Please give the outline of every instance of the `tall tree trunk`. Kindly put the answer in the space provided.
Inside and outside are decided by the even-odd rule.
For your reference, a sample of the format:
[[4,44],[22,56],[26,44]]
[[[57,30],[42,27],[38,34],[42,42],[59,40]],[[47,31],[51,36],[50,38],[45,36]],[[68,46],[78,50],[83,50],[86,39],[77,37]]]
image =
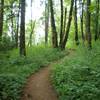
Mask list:
[[29,47],[29,45],[32,46],[32,36],[34,32],[36,21],[36,19],[33,23],[32,21],[31,31],[29,40],[28,45]]
[[[18,46],[18,39],[19,27],[19,11],[18,12],[16,22],[16,30],[15,37],[16,45],[16,49]],[[19,6],[19,10],[20,10],[20,4]]]
[[80,45],[79,44],[78,31],[78,30],[77,17],[77,0],[74,0],[75,6],[74,15],[74,19],[75,31],[75,39],[76,45]]
[[20,32],[20,55],[22,56],[26,56],[25,42],[25,0],[21,0],[21,19]]
[[49,22],[49,0],[48,1],[47,3],[45,0],[45,44],[48,44],[48,34]]
[[71,4],[70,8],[69,17],[67,25],[66,33],[63,38],[60,48],[63,49],[65,49],[66,43],[68,39],[70,27],[71,26],[72,14],[73,10],[74,0],[71,0]]
[[60,42],[59,44],[60,46],[63,38],[63,0],[60,0],[61,4],[61,17],[60,30]]
[[55,48],[59,47],[58,46],[58,41],[56,28],[55,24],[54,13],[53,6],[53,2],[54,1],[50,0],[50,5],[51,17],[51,22],[52,34],[52,46]]
[[81,0],[80,4],[81,2],[80,6],[81,4],[81,14],[80,18],[81,22],[81,33],[83,42],[84,44],[85,38],[83,28],[83,20],[84,8],[84,1]]
[[12,41],[14,41],[14,28],[13,17],[14,17],[13,14],[13,2],[11,5],[11,29]]
[[0,11],[0,41],[2,39],[3,29],[3,19],[4,7],[4,0],[1,0]]
[[88,38],[87,36],[88,42],[88,46],[91,50],[92,45],[91,44],[91,31],[90,27],[91,23],[91,14],[90,10],[91,0],[87,0],[87,15],[86,28],[87,34]]
[[95,32],[95,41],[98,39],[99,35],[99,0],[96,0],[96,21],[95,25],[96,23]]
[[29,45],[32,46],[32,37],[34,30],[35,24],[35,20],[33,23],[32,16],[32,11],[33,13],[32,8],[32,0],[31,1],[31,6],[30,4],[31,8],[31,28],[30,37],[29,35],[30,39],[29,37],[28,47]]
[[67,12],[67,8],[65,8],[64,22],[63,33],[64,36],[66,29],[66,24]]

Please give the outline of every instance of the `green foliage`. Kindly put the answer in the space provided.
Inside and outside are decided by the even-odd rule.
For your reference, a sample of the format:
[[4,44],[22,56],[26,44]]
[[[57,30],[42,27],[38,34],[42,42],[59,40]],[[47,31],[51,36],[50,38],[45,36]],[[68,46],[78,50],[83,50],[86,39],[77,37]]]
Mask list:
[[59,94],[59,96],[60,100],[99,100],[100,98],[100,62],[100,46],[99,48],[100,43],[96,43],[93,49],[90,51],[86,48],[81,46],[77,49],[76,54],[70,54],[70,57],[66,57],[60,64],[55,65],[55,67],[53,69],[53,74],[52,76],[54,85],[56,89]]
[[11,41],[10,38],[11,37],[5,36],[2,38],[2,41],[0,41],[0,51],[6,51],[11,49],[14,48],[15,44],[14,41]]
[[[6,54],[2,54],[1,52],[2,57],[0,57],[0,100],[19,100],[20,98],[21,93],[22,95],[22,89],[26,81],[27,77],[28,77],[33,73],[37,71],[42,67],[45,67],[46,66],[52,61],[59,59],[65,55],[65,52],[61,52],[61,51],[57,49],[53,49],[48,47],[46,48],[42,46],[38,46],[40,47],[35,47],[27,48],[27,55],[28,53],[27,57],[19,57],[18,54],[18,50],[12,50],[8,53]],[[9,58],[7,56],[8,54]]]
[[24,82],[23,78],[17,75],[11,74],[6,74],[8,75],[2,74],[0,74],[0,100],[19,100],[20,99],[19,96],[20,95],[22,90],[21,91],[22,88],[22,84],[23,86]]

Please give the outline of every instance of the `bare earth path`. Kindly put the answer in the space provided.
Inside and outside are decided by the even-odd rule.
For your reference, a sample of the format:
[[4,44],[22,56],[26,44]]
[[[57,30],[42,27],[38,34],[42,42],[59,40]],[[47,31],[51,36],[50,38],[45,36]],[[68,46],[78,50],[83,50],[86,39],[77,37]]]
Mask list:
[[51,63],[51,65],[42,69],[38,72],[35,74],[34,74],[30,77],[29,78],[25,87],[24,90],[23,94],[24,94],[21,99],[22,100],[58,100],[57,97],[57,95],[51,84],[50,79],[50,69],[52,65]]

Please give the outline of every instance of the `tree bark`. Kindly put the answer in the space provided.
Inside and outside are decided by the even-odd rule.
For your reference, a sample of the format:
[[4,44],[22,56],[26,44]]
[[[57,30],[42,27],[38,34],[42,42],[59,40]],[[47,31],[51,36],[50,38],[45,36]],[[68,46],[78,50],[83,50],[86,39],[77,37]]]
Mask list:
[[81,0],[81,12],[82,12],[80,17],[81,23],[81,33],[83,42],[84,44],[85,38],[83,28],[83,20],[84,8],[84,1]]
[[96,0],[96,21],[95,25],[96,23],[95,30],[95,41],[98,39],[99,35],[99,0]]
[[13,14],[13,2],[11,5],[11,29],[12,41],[14,41],[14,28],[13,17],[14,17]]
[[91,23],[91,14],[90,9],[89,9],[91,4],[91,0],[87,0],[87,14],[86,18],[87,16],[86,20],[87,18],[86,23],[86,28],[87,34],[88,38],[87,36],[88,42],[88,46],[90,50],[92,48],[91,39],[91,31],[90,27]]
[[[17,24],[16,27],[15,39],[16,43],[16,49],[18,46],[18,38],[19,28],[19,10],[17,16],[16,21],[17,21],[16,24]],[[19,5],[19,9],[20,11],[20,3]]]
[[59,47],[58,46],[58,41],[56,28],[55,24],[54,13],[53,6],[53,2],[54,1],[50,0],[50,5],[51,17],[51,22],[52,34],[52,46],[55,48]]
[[61,4],[61,16],[60,29],[60,42],[59,44],[60,46],[63,38],[63,0],[60,0]]
[[29,45],[32,46],[32,37],[34,30],[36,21],[33,22],[32,19],[32,11],[33,13],[32,8],[33,4],[32,6],[32,0],[31,1],[31,6],[30,4],[31,8],[30,11],[31,9],[31,28],[30,37],[29,35],[30,39],[29,37],[28,47]]
[[3,29],[3,20],[4,8],[4,0],[1,0],[0,11],[0,41],[2,39]]
[[31,31],[29,40],[28,45],[29,47],[29,45],[32,46],[32,36],[34,32],[36,21],[36,19],[33,23],[32,21]]
[[48,1],[47,3],[45,0],[45,43],[47,46],[48,42],[48,34],[49,22],[49,0]]
[[68,21],[66,32],[66,34],[64,36],[60,47],[62,50],[65,49],[66,43],[68,39],[70,27],[71,26],[72,14],[73,10],[74,0],[71,0],[71,4],[70,9]]
[[25,0],[21,0],[21,19],[20,32],[20,55],[22,56],[26,56],[25,42]]
[[64,36],[66,29],[66,24],[67,12],[67,8],[65,8],[64,22],[63,33]]
[[76,45],[80,45],[79,44],[78,31],[78,30],[77,17],[77,0],[74,0],[75,6],[74,15],[74,19],[75,31],[75,39]]

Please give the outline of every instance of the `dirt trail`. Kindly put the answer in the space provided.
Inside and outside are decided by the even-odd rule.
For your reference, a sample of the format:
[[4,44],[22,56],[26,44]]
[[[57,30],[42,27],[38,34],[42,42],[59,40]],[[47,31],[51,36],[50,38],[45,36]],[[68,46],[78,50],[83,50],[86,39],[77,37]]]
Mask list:
[[22,100],[58,100],[57,97],[57,95],[51,84],[50,79],[50,69],[52,65],[49,66],[42,69],[38,72],[35,74],[34,74],[30,77],[29,78],[25,87],[24,90],[23,94],[24,94],[21,99]]

